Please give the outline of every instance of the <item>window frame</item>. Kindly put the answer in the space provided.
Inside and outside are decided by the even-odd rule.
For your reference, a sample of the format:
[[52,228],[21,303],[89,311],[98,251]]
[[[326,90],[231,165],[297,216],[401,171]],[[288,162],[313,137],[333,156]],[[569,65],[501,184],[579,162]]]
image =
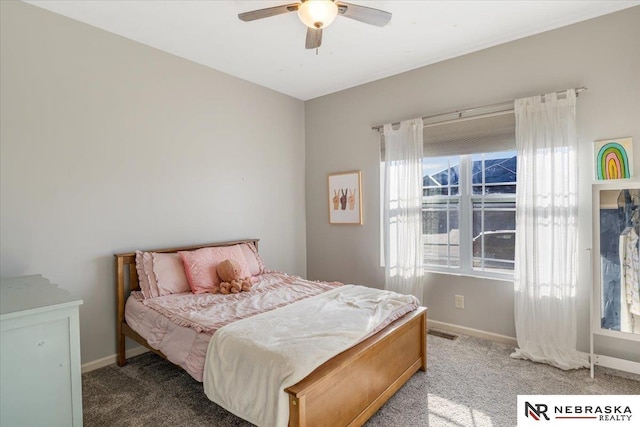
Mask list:
[[[475,277],[510,281],[514,281],[514,272],[498,272],[478,269],[474,268],[473,245],[473,229],[474,201],[480,201],[484,203],[488,200],[498,202],[514,203],[514,212],[516,198],[515,194],[473,194],[474,183],[472,181],[473,156],[491,152],[486,152],[446,156],[447,157],[460,157],[458,191],[458,201],[459,247],[459,266],[440,266],[423,263],[423,268],[425,272],[439,273],[453,275]],[[423,213],[426,200],[447,200],[454,196],[437,196],[423,196]],[[432,156],[425,156],[425,160]]]

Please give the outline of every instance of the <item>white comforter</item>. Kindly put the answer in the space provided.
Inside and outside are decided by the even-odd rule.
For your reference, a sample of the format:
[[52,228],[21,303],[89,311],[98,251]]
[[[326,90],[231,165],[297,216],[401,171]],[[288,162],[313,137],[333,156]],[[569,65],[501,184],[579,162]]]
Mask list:
[[288,399],[284,389],[300,381],[328,359],[353,346],[364,338],[396,318],[418,306],[416,297],[354,285],[347,285],[278,309],[235,322],[221,328],[213,335],[208,348],[203,381],[205,392],[209,399],[235,414],[259,426],[287,426],[289,417]]

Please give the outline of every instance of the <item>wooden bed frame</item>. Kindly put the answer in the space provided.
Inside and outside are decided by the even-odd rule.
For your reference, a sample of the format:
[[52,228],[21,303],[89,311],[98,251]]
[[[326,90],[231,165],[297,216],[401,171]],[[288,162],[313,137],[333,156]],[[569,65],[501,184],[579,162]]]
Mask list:
[[[421,307],[395,321],[379,332],[326,362],[298,383],[284,390],[289,394],[290,427],[341,426],[360,426],[368,419],[418,370],[426,371],[427,362],[426,335],[426,308]],[[135,263],[135,252],[116,254],[117,338],[117,365],[124,366],[127,362],[126,358],[125,337],[130,338],[166,359],[165,355],[151,347],[146,340],[127,325],[124,316],[125,303],[128,294],[125,290],[128,281],[129,291],[138,290],[139,286]],[[173,248],[157,249],[148,251],[166,253],[210,247],[226,246],[243,243],[253,243],[257,250],[259,238]]]

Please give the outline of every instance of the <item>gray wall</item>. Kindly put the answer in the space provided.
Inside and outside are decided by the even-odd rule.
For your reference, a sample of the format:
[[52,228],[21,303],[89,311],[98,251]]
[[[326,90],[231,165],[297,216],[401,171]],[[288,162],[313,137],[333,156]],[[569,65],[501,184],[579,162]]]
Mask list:
[[24,3],[1,1],[1,7],[1,123],[1,261],[2,277],[40,273],[85,301],[80,310],[83,363],[115,354],[115,302],[113,253],[141,248],[153,248],[250,237],[262,238],[261,249],[268,267],[302,275],[306,274],[304,177],[305,161],[303,102]]
[[[589,296],[591,292],[590,259],[585,249],[591,246],[592,141],[605,138],[631,136],[640,138],[640,6],[627,10],[499,46],[401,74],[306,102],[307,252],[307,271],[310,279],[324,278],[384,287],[384,270],[379,266],[380,228],[379,148],[378,134],[369,128],[374,125],[503,101],[586,85],[589,89],[578,100],[577,115],[580,144],[579,302],[578,328],[580,349],[589,350]],[[509,336],[515,336],[512,283],[438,274],[426,274],[424,300],[432,319]],[[329,226],[326,207],[327,173],[347,170],[363,170],[364,226]],[[640,361],[637,344],[622,343],[618,354]],[[465,310],[454,309],[454,293],[465,296]],[[640,171],[640,148],[635,153],[635,170]]]
[[[581,145],[580,249],[591,245],[591,143],[596,139],[630,135],[640,139],[640,7],[433,65],[304,103],[227,75],[26,4],[1,1],[0,6],[0,159],[1,186],[0,231],[0,276],[41,273],[85,301],[81,309],[82,354],[84,363],[115,353],[115,313],[113,252],[248,237],[262,238],[261,249],[268,267],[320,279],[384,286],[384,271],[379,266],[379,171],[378,138],[371,125],[585,85],[590,89],[578,100],[578,121]],[[426,275],[425,300],[433,319],[514,337],[512,283],[435,274]],[[327,173],[359,169],[363,170],[364,226],[328,226],[326,199]],[[580,348],[588,348],[588,301],[591,283],[587,253],[580,253]],[[615,349],[613,356],[630,354],[628,343],[608,339],[601,345]],[[453,294],[465,295],[465,310],[454,309]],[[640,150],[636,150],[635,170],[640,172]]]

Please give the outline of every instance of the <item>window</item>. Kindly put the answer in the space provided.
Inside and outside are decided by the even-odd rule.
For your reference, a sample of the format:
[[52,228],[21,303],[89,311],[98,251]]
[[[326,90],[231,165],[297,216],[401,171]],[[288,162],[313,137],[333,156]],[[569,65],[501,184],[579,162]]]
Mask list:
[[425,157],[423,161],[423,226],[424,264],[426,269],[492,277],[509,277],[514,267],[515,235],[515,200],[517,156],[515,151],[435,157]]
[[460,230],[459,221],[460,199],[460,156],[445,157],[431,158],[423,160],[423,228],[424,262],[425,266],[448,267],[460,267]]
[[[515,116],[512,109],[512,103],[508,105],[498,104],[478,111],[472,110],[467,117],[461,113],[446,114],[423,119],[424,126],[423,193],[423,228],[424,268],[428,271],[506,279],[513,279],[515,243],[515,204],[517,153],[515,149]],[[381,166],[381,200],[384,200],[384,162]],[[384,243],[381,237],[381,266],[384,265]],[[381,159],[384,159],[384,138],[381,138]],[[383,225],[381,220],[381,236]]]

